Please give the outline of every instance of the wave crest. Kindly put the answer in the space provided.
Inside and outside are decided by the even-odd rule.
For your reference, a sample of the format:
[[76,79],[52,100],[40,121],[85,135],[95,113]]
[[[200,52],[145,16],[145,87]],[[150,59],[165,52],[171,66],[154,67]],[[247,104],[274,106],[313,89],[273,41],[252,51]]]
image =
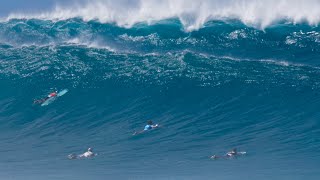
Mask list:
[[68,6],[57,5],[52,11],[33,14],[15,13],[10,14],[6,19],[9,20],[14,18],[23,19],[35,18],[38,19],[62,20],[79,17],[86,21],[94,20],[98,20],[103,23],[115,23],[120,26],[125,27],[131,27],[137,23],[144,22],[150,24],[164,19],[173,18],[178,18],[184,26],[185,30],[189,31],[196,30],[204,26],[205,23],[211,20],[237,19],[248,25],[263,29],[270,25],[279,21],[284,20],[293,23],[307,22],[311,25],[317,25],[320,21],[320,1],[316,0],[307,0],[303,1],[297,0],[271,0],[267,1],[253,0],[227,0],[222,2],[217,0],[202,0],[198,1],[186,0],[177,0],[173,1],[167,0],[138,0],[134,1],[122,0],[116,2],[109,0],[105,1],[98,1],[94,2],[88,1],[81,1]]

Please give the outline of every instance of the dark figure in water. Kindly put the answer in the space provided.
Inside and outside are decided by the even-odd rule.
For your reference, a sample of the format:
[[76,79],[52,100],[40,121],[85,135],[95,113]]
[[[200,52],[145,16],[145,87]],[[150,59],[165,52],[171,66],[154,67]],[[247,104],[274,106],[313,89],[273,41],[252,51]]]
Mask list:
[[40,104],[44,102],[50,98],[52,97],[56,97],[58,92],[56,91],[51,93],[50,93],[47,97],[42,99],[36,100],[35,99],[34,104]]
[[159,127],[158,123],[157,125],[156,123],[155,126],[151,120],[149,120],[148,119],[147,124],[144,129],[145,130],[143,130],[139,132],[136,132],[132,135],[135,135],[140,134],[144,132],[149,131],[151,130]]
[[233,149],[225,154],[226,155],[220,156],[214,155],[209,158],[213,159],[224,158],[228,158],[237,157],[239,155],[243,155],[247,153],[245,152],[238,152],[236,148],[233,148]]

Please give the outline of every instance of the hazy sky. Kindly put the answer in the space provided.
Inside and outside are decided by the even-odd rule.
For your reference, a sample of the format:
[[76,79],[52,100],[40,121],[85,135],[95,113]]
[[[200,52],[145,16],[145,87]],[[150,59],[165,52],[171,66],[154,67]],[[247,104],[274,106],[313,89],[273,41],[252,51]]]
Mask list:
[[[113,0],[0,0],[0,17],[4,17],[9,15],[11,13],[29,13],[36,12],[34,13],[46,11],[53,9],[56,5],[65,6],[66,6],[74,4],[85,4],[96,1],[110,1],[112,2]],[[138,0],[115,0],[113,1],[117,3],[124,4],[127,6],[133,5],[137,4]]]
[[61,4],[65,4],[66,1],[70,3],[72,1],[68,0],[0,0],[0,16],[6,16],[11,13],[16,12],[36,12],[48,10],[49,9],[51,9],[56,6],[54,5],[57,3]]

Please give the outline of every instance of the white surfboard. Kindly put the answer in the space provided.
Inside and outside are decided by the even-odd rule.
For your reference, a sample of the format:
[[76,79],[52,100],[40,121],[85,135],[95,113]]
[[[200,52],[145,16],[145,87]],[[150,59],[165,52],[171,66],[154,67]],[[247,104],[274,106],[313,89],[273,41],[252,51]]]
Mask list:
[[68,89],[64,89],[60,91],[57,95],[58,97],[62,96],[68,92]]

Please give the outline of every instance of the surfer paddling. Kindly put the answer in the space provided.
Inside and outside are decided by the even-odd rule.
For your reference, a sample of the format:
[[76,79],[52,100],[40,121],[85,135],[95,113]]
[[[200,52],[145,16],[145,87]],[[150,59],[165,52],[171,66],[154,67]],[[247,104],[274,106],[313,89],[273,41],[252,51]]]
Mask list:
[[213,159],[224,158],[228,158],[237,157],[237,156],[246,154],[246,152],[238,152],[236,148],[233,148],[233,149],[225,154],[226,155],[220,156],[214,155],[209,158]]
[[158,123],[157,125],[156,123],[155,126],[151,120],[149,120],[148,119],[147,124],[143,130],[139,132],[134,132],[133,136],[134,135],[141,134],[141,133],[155,129],[159,127]]
[[86,158],[90,158],[98,155],[95,153],[93,153],[93,149],[91,147],[84,153],[79,155],[73,154],[68,155],[68,158],[71,159],[75,159]]
[[35,99],[34,104],[40,104],[44,102],[50,98],[58,96],[57,95],[58,91],[55,91],[51,93],[46,97],[42,99],[36,100]]

